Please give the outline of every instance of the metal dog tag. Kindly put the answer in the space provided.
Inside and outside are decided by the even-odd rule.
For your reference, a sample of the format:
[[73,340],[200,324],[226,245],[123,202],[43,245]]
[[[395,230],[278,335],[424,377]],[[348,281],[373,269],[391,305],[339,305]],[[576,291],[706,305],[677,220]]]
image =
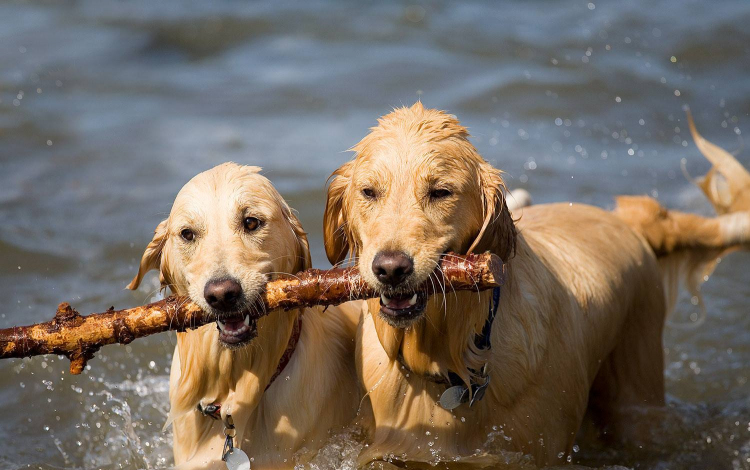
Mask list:
[[226,460],[226,465],[229,470],[250,470],[251,466],[250,460],[246,454],[240,449],[235,447],[228,454]]
[[461,385],[457,385],[449,388],[441,395],[439,403],[441,407],[447,410],[453,410],[463,403],[467,401],[468,388]]

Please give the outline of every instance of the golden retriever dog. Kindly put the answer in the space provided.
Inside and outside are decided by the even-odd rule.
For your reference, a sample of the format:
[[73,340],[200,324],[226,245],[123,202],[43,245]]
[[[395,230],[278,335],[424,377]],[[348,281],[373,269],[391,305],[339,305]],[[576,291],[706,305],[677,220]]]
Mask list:
[[[294,468],[294,454],[303,449],[313,452],[323,444],[331,428],[349,424],[355,415],[360,397],[353,358],[355,333],[362,304],[352,303],[337,307],[304,309],[300,311],[275,311],[263,316],[258,301],[265,283],[278,273],[294,273],[310,267],[308,241],[300,223],[271,183],[254,167],[225,163],[194,177],[179,191],[168,218],[159,224],[143,256],[138,273],[128,287],[136,290],[146,272],[158,269],[162,286],[188,298],[216,316],[216,323],[178,334],[171,371],[169,420],[174,425],[174,459],[179,468],[227,468],[221,458],[225,440],[222,421],[229,413],[236,427],[235,443],[253,459],[253,469]],[[199,403],[204,410],[211,404],[220,404],[221,419],[212,419],[198,411]]]
[[[687,117],[690,130],[696,145],[703,155],[712,163],[712,167],[705,176],[693,179],[688,175],[683,162],[683,172],[705,195],[719,216],[713,219],[667,210],[651,198],[643,196],[620,196],[616,198],[616,207],[614,213],[647,239],[657,255],[663,272],[669,311],[674,307],[681,283],[686,286],[705,315],[705,308],[700,291],[700,285],[706,281],[715,268],[720,258],[740,248],[747,248],[748,229],[747,219],[750,208],[750,173],[728,152],[703,138],[697,130],[689,111]],[[684,249],[675,249],[680,246]]]
[[[627,435],[632,409],[664,405],[662,330],[667,310],[665,290],[653,242],[612,212],[581,204],[554,204],[525,207],[521,220],[514,220],[506,204],[502,174],[483,159],[468,140],[469,134],[454,116],[418,104],[389,113],[354,147],[355,157],[332,174],[324,220],[325,250],[334,264],[352,255],[367,282],[382,295],[365,303],[357,339],[356,366],[372,411],[367,447],[360,455],[360,463],[405,462],[416,467],[428,463],[481,466],[527,462],[531,457],[538,466],[566,463],[585,416],[595,424],[606,439]],[[451,292],[426,298],[422,287],[434,280],[439,260],[448,252],[482,252],[490,250],[503,259],[506,281],[500,290],[480,292]],[[747,239],[748,217],[739,222],[707,219],[710,225],[696,224],[723,244]],[[661,219],[660,228],[677,237],[662,245],[665,253],[693,246],[696,240]]]

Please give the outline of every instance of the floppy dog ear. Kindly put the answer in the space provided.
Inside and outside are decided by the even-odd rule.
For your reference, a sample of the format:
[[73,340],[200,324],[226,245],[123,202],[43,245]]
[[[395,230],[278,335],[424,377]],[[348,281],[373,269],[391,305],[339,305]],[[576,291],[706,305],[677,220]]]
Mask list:
[[168,219],[164,219],[156,228],[153,238],[146,248],[141,260],[138,272],[126,289],[136,290],[140,284],[145,274],[152,269],[159,269],[163,247],[167,238],[167,225]]
[[294,233],[297,241],[297,252],[293,270],[294,273],[308,269],[312,267],[311,257],[309,248],[309,244],[307,234],[302,227],[301,223],[292,210],[283,202],[283,213]]
[[506,262],[515,253],[516,231],[515,225],[506,203],[504,194],[506,190],[502,177],[501,171],[484,162],[479,169],[479,182],[482,193],[482,200],[484,211],[483,223],[476,238],[468,249],[469,253],[473,251],[479,252],[490,251],[498,255]]
[[350,251],[350,243],[345,225],[344,200],[346,191],[351,181],[351,177],[353,169],[354,161],[350,161],[343,165],[333,173],[329,179],[329,184],[326,204],[324,216],[324,241],[326,253],[330,262],[334,265],[344,260]]

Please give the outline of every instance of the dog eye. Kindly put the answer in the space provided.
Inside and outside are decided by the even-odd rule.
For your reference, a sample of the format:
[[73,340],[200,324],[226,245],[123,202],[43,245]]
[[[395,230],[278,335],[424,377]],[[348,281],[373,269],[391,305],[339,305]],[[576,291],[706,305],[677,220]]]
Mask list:
[[180,233],[180,235],[184,240],[189,242],[194,240],[195,235],[193,231],[189,229],[183,229]]
[[430,198],[433,199],[442,199],[450,196],[453,193],[449,190],[445,189],[434,189],[430,191]]
[[375,191],[371,188],[363,188],[362,191],[363,196],[368,199],[375,199],[376,195]]
[[244,228],[247,232],[251,232],[256,230],[260,227],[261,223],[261,222],[258,218],[252,217],[248,217],[244,218],[243,223]]

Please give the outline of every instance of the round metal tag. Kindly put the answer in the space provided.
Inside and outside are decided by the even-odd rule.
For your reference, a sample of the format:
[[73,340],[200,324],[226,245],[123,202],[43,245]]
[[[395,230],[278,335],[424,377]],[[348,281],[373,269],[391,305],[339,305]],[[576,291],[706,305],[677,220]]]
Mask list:
[[441,395],[439,403],[441,407],[447,410],[452,410],[456,408],[465,402],[465,397],[469,390],[465,387],[460,385],[456,385],[449,388]]
[[231,452],[227,456],[226,463],[228,470],[251,470],[250,461],[248,457],[241,449],[237,448],[233,448]]

